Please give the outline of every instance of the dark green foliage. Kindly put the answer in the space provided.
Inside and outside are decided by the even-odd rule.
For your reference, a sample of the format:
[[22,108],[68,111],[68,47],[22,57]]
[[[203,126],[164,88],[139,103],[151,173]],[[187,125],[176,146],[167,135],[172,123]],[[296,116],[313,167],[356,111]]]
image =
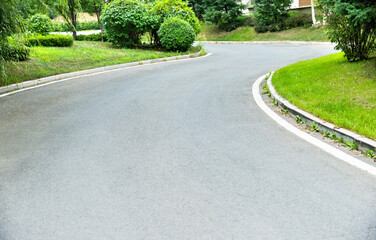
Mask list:
[[241,0],[203,0],[203,4],[205,8],[205,12],[203,18],[207,21],[215,24],[219,29],[229,31],[233,30],[242,25],[241,21],[238,17],[242,15],[242,10],[245,9],[245,5],[241,4]]
[[376,47],[375,41],[376,39],[376,1],[360,0],[320,0],[321,8],[326,16],[327,24],[328,22],[327,29],[328,35],[332,42],[337,43],[336,49],[344,51],[346,57],[349,61],[353,61],[367,59],[369,55]]
[[[76,30],[78,31],[91,30],[100,30],[100,28],[98,22],[77,22]],[[71,31],[71,30],[68,24],[64,22],[53,22],[52,25],[53,25],[52,30],[54,32],[67,32]]]
[[69,47],[73,45],[73,37],[64,35],[48,35],[46,36],[42,36],[30,37],[28,40],[30,46],[36,46],[55,47]]
[[283,21],[282,26],[283,30],[287,30],[293,28],[300,27],[304,27],[308,28],[308,27],[312,26],[313,22],[312,21],[312,17],[309,15],[295,15],[287,18]]
[[29,19],[27,29],[28,27],[28,30],[34,33],[45,35],[49,34],[52,30],[52,22],[50,18],[46,15],[38,14],[36,14]]
[[172,18],[167,18],[158,31],[158,36],[159,36],[162,47],[167,50],[176,51],[183,51],[181,52],[187,51],[194,41],[196,37],[194,30],[191,25],[187,22],[179,18],[175,17],[170,17]]
[[245,26],[248,27],[246,26],[254,27],[255,25],[255,20],[254,16],[249,16],[245,15],[247,16],[240,16],[239,19],[241,26]]
[[146,6],[143,2],[135,0],[114,0],[107,4],[104,8],[101,18],[109,40],[117,47],[130,47],[136,44],[140,43],[140,38],[147,29],[148,25],[148,19]]
[[151,10],[151,14],[157,16],[157,24],[156,26],[158,30],[164,20],[170,17],[178,17],[186,21],[191,25],[194,30],[196,35],[199,33],[201,29],[199,21],[192,9],[188,6],[188,2],[181,0],[157,0],[153,5]]
[[271,29],[277,31],[282,30],[282,25],[284,21],[288,16],[287,9],[291,4],[293,0],[258,0],[254,2],[255,6],[255,14],[257,25],[256,23],[255,30],[258,32],[265,32]]
[[198,19],[203,20],[204,20],[203,16],[204,16],[206,8],[205,3],[204,5],[204,0],[188,0],[189,7],[191,7]]
[[9,37],[7,42],[5,46],[1,47],[0,48],[0,53],[4,60],[9,61],[23,61],[27,59],[29,57],[30,53],[30,48],[26,46],[26,41],[23,35],[19,34],[20,35],[16,35],[13,37]]
[[[76,40],[79,41],[102,41],[102,37],[100,33],[96,34],[84,35],[78,35]],[[105,34],[103,37],[104,42],[105,41],[107,41],[107,37]]]
[[4,61],[8,61],[11,60],[11,55],[12,50],[8,42],[8,36],[20,32],[22,29],[20,12],[17,8],[18,0],[0,0],[0,76],[5,77]]

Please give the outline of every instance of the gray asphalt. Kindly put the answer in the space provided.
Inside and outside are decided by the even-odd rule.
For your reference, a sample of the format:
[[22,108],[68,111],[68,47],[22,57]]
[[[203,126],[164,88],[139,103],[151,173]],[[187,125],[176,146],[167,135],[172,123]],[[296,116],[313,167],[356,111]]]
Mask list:
[[329,46],[207,45],[206,50],[214,54],[209,57],[186,61],[149,65],[77,79],[11,95],[0,99],[0,240],[10,240],[177,239],[284,239],[288,240],[333,239],[376,239],[376,178],[356,169],[303,141],[280,127],[257,107],[251,92],[252,83],[261,75],[285,65],[301,60],[333,53]]

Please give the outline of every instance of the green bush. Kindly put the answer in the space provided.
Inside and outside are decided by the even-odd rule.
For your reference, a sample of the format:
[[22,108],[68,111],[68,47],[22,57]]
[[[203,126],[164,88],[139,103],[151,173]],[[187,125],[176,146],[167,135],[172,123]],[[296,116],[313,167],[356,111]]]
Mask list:
[[[78,22],[76,28],[77,31],[92,30],[100,30],[100,28],[98,22]],[[63,22],[52,22],[52,30],[50,31],[57,32],[67,32],[71,31],[68,24]]]
[[36,46],[55,47],[69,47],[73,45],[73,38],[72,36],[62,35],[49,35],[45,36],[38,36],[30,37],[28,40],[30,46]]
[[201,29],[201,27],[198,19],[192,9],[188,6],[188,2],[187,1],[177,0],[157,0],[154,5],[152,11],[153,14],[158,16],[160,25],[164,22],[166,18],[173,17],[178,17],[188,22],[192,27],[193,28],[196,35],[200,33]]
[[47,35],[52,31],[53,27],[51,19],[46,15],[38,14],[36,14],[31,17],[28,22],[28,30],[34,33],[40,34],[43,35]]
[[312,16],[310,15],[304,14],[302,15],[297,15],[291,16],[284,20],[282,24],[282,26],[283,30],[287,30],[292,28],[301,27],[305,27],[307,28],[313,25]]
[[326,16],[327,23],[327,29],[328,35],[332,42],[337,43],[336,49],[341,50],[345,53],[345,57],[350,61],[354,61],[358,60],[367,59],[369,56],[376,48],[375,39],[376,41],[376,1],[354,0],[322,0],[320,1],[323,12]]
[[107,4],[104,9],[101,18],[102,22],[109,40],[111,42],[118,47],[130,47],[140,43],[140,39],[143,34],[148,28],[148,21],[147,10],[146,6],[143,2],[136,0],[114,0]]
[[275,31],[279,31],[283,29],[283,22],[289,15],[287,11],[293,0],[259,0],[255,2],[255,16],[256,20],[255,29],[258,32]]
[[[99,34],[82,35],[78,35],[76,40],[79,41],[102,41],[102,38],[101,33],[97,33]],[[104,37],[104,41],[107,41],[107,37],[106,35],[102,36]]]
[[172,18],[167,18],[158,31],[158,35],[160,39],[162,47],[163,47],[167,50],[178,51],[183,51],[181,52],[187,51],[194,41],[196,36],[194,30],[191,25],[187,22],[179,18],[175,17],[170,17]]
[[198,19],[193,11],[188,5],[188,1],[178,0],[156,0],[152,6],[150,14],[156,17],[155,22],[150,31],[150,34],[154,40],[156,45],[160,44],[159,38],[157,32],[165,20],[166,19],[172,17],[178,17],[184,20],[190,24],[194,30],[195,34],[197,35],[200,33],[201,29],[200,23]]
[[2,45],[0,45],[0,56],[2,56],[3,60],[10,61],[22,61],[27,60],[30,54],[30,48],[26,46],[26,42],[25,38],[21,35],[15,35],[17,36],[10,37],[6,40],[8,40],[6,44]]

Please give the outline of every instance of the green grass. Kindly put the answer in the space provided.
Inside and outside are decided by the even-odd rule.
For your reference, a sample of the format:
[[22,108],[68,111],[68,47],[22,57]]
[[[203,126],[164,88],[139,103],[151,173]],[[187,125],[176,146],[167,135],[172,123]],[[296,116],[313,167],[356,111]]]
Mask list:
[[281,69],[276,72],[273,78],[273,83],[277,91],[292,103],[297,106],[329,122],[333,123],[337,126],[351,130],[375,140],[376,140],[376,55],[366,61],[362,61],[350,63],[343,57],[343,53],[338,53],[316,59],[300,62]]
[[[20,82],[58,74],[106,66],[143,60],[161,58],[184,54],[187,53],[166,52],[154,50],[132,49],[121,49],[111,48],[111,43],[76,41],[73,46],[68,48],[48,47],[31,47],[31,53],[30,60],[22,62],[11,63],[7,63],[5,67],[8,74],[5,79],[0,78],[0,86],[2,86]],[[196,52],[200,50],[196,47],[191,49],[188,53]]]
[[201,23],[202,30],[197,39],[199,41],[322,41],[327,42],[329,40],[325,33],[323,28],[305,28],[301,27],[283,31],[279,32],[256,33],[253,27],[242,27],[230,32],[221,31],[217,29],[212,25]]

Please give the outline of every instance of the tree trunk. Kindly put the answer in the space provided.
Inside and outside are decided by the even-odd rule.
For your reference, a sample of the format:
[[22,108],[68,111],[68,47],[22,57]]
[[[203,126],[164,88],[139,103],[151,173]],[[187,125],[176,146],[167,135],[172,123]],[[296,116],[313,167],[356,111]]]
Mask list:
[[312,19],[313,25],[316,25],[317,23],[315,15],[315,13],[314,0],[311,0],[311,4],[312,14]]
[[104,28],[102,23],[100,19],[101,15],[101,6],[97,7],[98,6],[94,6],[94,10],[97,17],[97,19],[101,32],[101,39],[103,43],[104,41]]
[[70,0],[68,3],[69,5],[70,17],[72,25],[72,29],[73,37],[74,40],[77,40],[77,32],[76,28],[77,26],[77,15],[76,15],[74,10],[75,8],[75,4],[74,0]]

